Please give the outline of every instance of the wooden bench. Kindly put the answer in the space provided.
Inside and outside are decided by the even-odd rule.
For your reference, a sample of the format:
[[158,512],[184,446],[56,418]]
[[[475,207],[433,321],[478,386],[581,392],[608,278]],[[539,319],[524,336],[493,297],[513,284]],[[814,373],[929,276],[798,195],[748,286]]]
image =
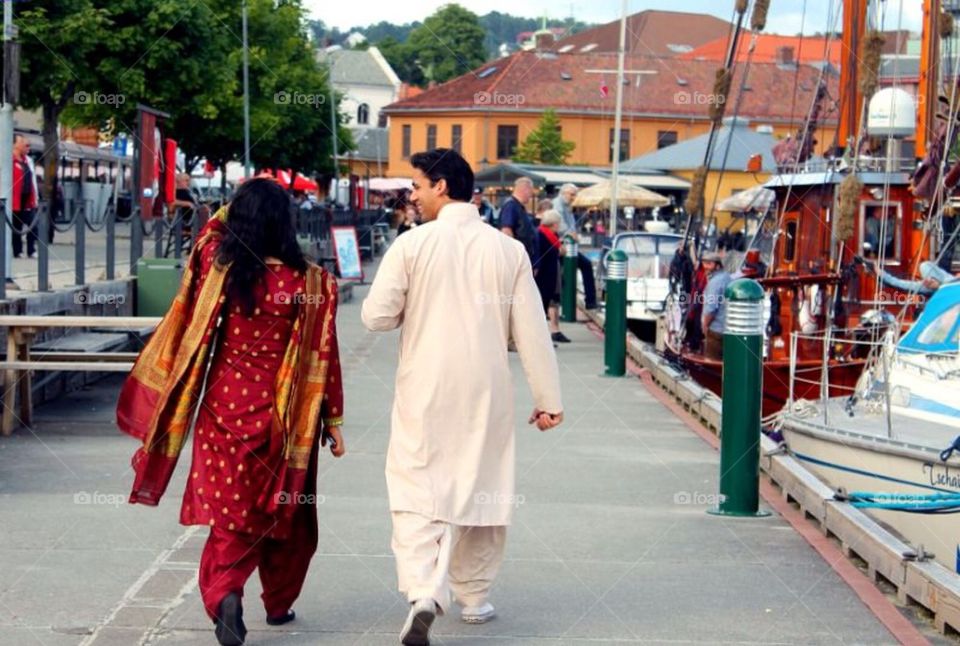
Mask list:
[[[142,335],[152,331],[160,323],[161,317],[60,316],[0,315],[0,326],[8,330],[6,359],[0,362],[0,368],[4,373],[3,414],[0,429],[3,435],[11,435],[16,423],[28,426],[32,424],[32,375],[33,371],[130,372],[139,352],[117,352],[112,350],[121,341],[117,332],[132,332]],[[99,328],[107,330],[101,334],[82,332],[32,346],[34,337],[42,330],[54,328]],[[20,395],[20,416],[14,415],[17,391]]]

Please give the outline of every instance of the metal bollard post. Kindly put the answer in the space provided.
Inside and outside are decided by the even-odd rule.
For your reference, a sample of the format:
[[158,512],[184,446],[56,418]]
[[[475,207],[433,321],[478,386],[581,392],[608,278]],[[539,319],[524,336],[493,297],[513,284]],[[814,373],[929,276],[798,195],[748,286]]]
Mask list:
[[563,267],[561,300],[562,320],[566,322],[576,322],[577,318],[576,314],[577,274],[577,266],[578,244],[573,236],[566,236],[564,240],[565,256],[563,260]]
[[605,339],[604,356],[606,376],[623,376],[626,371],[626,283],[628,259],[624,251],[615,248],[607,257],[606,301],[605,312]]
[[723,371],[720,476],[719,488],[721,499],[720,505],[707,513],[731,516],[770,516],[769,512],[759,510],[759,462],[761,423],[762,379],[762,353],[764,322],[763,309],[764,291],[758,282],[746,278],[733,281],[724,292],[726,315],[723,343]]

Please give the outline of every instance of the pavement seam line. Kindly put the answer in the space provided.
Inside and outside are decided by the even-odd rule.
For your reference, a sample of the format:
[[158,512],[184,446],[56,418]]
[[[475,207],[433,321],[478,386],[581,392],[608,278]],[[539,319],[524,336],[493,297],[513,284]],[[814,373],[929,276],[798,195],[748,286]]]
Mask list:
[[116,617],[122,609],[128,606],[147,582],[156,574],[175,552],[184,546],[188,540],[198,532],[198,526],[189,526],[177,539],[172,546],[161,551],[151,564],[126,591],[121,599],[107,615],[78,646],[91,646],[95,641],[103,628],[107,627]]

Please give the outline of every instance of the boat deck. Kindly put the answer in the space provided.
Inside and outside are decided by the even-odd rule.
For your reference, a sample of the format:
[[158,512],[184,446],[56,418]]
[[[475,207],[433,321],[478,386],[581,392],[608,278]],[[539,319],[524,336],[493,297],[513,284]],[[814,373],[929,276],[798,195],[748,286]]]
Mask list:
[[862,402],[856,405],[852,417],[846,410],[847,397],[829,399],[826,404],[805,400],[788,411],[781,412],[781,418],[787,425],[796,425],[809,429],[845,434],[866,440],[896,445],[925,453],[934,452],[938,454],[960,436],[960,429],[942,423],[910,416],[893,411],[888,420],[882,404],[878,402]]

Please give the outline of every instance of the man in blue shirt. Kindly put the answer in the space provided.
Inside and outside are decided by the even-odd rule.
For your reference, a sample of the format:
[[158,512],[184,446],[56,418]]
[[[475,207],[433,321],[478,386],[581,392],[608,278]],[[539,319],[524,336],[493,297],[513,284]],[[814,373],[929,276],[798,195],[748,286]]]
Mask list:
[[708,282],[703,296],[702,325],[706,340],[705,347],[705,354],[708,359],[721,360],[723,352],[723,336],[725,321],[725,313],[724,292],[731,280],[731,275],[722,268],[722,255],[718,252],[707,252],[702,259],[703,264],[708,276]]
[[514,188],[511,196],[503,204],[500,211],[500,227],[501,231],[523,243],[532,262],[537,259],[537,226],[533,217],[526,209],[524,205],[528,203],[535,193],[532,181],[527,177],[518,177],[514,183]]
[[872,261],[864,260],[865,266],[872,272],[876,273],[880,281],[885,285],[905,292],[928,296],[932,294],[943,284],[955,282],[958,278],[931,261],[925,261],[920,264],[919,271],[921,280],[911,280],[898,278],[877,267]]

